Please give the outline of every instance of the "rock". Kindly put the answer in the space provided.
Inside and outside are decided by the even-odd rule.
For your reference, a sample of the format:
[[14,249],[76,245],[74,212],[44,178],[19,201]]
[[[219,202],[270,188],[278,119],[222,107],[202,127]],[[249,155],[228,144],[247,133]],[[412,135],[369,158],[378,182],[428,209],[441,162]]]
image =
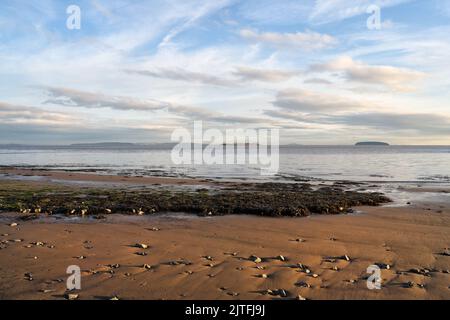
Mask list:
[[150,247],[146,244],[135,244],[135,247],[144,249],[148,249]]
[[206,260],[213,261],[213,257],[209,256],[207,256],[204,257]]
[[115,296],[112,297],[108,300],[115,301],[116,301],[120,300],[119,297]]
[[442,251],[441,255],[446,256],[450,256],[450,249],[449,248],[445,248],[443,252]]
[[338,266],[334,266],[333,265],[332,270],[336,271],[339,271],[340,270]]
[[264,279],[268,278],[268,275],[266,274],[262,274],[260,275],[259,276],[259,277]]
[[276,292],[276,294],[282,297],[287,297],[288,295],[287,291],[283,289],[278,289]]
[[262,259],[254,255],[252,255],[251,257],[250,255],[250,260],[251,260],[256,263],[261,263],[262,261]]
[[313,279],[314,278],[318,278],[320,276],[317,274],[312,274]]
[[65,296],[66,299],[69,300],[76,300],[80,297],[79,296],[78,294],[70,293],[66,293]]
[[10,227],[14,227],[18,226],[18,223],[12,223],[11,222]]
[[145,252],[137,252],[134,254],[142,256],[146,256],[148,254]]
[[297,282],[295,285],[300,287],[307,288],[311,288],[311,285],[303,281],[299,281],[301,282]]
[[375,263],[375,265],[376,265],[381,269],[383,269],[390,270],[391,266],[389,264],[381,263]]
[[86,256],[81,255],[81,256],[76,257],[77,259],[82,260],[86,259]]
[[297,294],[296,300],[303,301],[307,299],[305,298],[299,294],[298,296]]
[[350,257],[348,255],[344,255],[343,258],[347,261],[351,261]]
[[120,268],[120,265],[118,264],[111,264],[107,266],[112,269],[116,269]]
[[302,242],[300,243],[305,242],[305,240],[300,238],[298,238],[294,241],[298,242]]
[[332,237],[328,240],[333,241],[337,241],[337,239],[333,237]]
[[51,293],[56,291],[52,289],[42,289],[40,290],[39,291],[39,292],[44,293]]
[[357,282],[355,281],[357,280],[351,279],[350,278],[349,283],[353,284]]
[[146,264],[145,264],[141,267],[148,270],[152,268],[150,265]]
[[214,264],[212,263],[208,263],[210,264],[206,264],[206,266],[210,267],[214,267]]
[[25,279],[29,281],[33,281],[33,277],[32,273],[25,273],[24,275]]
[[160,229],[156,227],[154,227],[149,230],[151,231],[160,231]]
[[231,296],[239,296],[239,293],[235,292],[228,292],[227,294]]
[[281,261],[286,261],[286,258],[282,255],[280,255],[276,258]]

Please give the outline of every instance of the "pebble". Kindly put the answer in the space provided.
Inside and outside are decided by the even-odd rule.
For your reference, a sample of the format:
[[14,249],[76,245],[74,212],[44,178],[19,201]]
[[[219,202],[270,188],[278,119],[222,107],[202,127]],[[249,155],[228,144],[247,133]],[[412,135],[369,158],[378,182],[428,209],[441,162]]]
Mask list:
[[37,242],[32,243],[33,245],[38,246],[44,246],[44,243],[39,241]]
[[299,242],[305,242],[305,240],[300,238],[298,238],[294,241]]
[[146,264],[145,264],[141,267],[148,270],[152,268],[150,265]]
[[252,255],[251,257],[250,255],[250,259],[254,262],[257,263],[261,263],[262,261],[262,259],[254,255]]
[[108,300],[115,301],[116,301],[120,300],[119,297],[115,296],[112,297]]
[[29,281],[33,281],[33,278],[32,273],[25,273],[24,275],[25,279]]
[[145,252],[137,252],[134,254],[142,256],[146,256],[148,254]]
[[312,274],[313,279],[314,278],[318,278],[320,276],[317,274]]
[[118,264],[111,264],[107,266],[112,269],[116,269],[120,268],[120,265]]
[[10,227],[14,227],[18,226],[18,223],[12,223],[11,222]]
[[86,256],[80,255],[82,256],[74,257],[80,260],[82,260],[86,259]]
[[146,244],[137,244],[134,246],[139,248],[146,249],[150,247]]
[[303,281],[299,281],[301,282],[296,283],[296,286],[307,288],[311,288],[311,285]]
[[333,265],[332,270],[337,271],[341,270],[338,268],[340,267],[335,266],[334,267]]
[[42,289],[38,292],[45,293],[51,293],[56,291],[52,289],[51,289]]
[[80,297],[79,296],[78,294],[69,293],[65,295],[65,298],[68,300],[76,300]]
[[351,261],[350,257],[348,255],[344,255],[344,259],[347,261]]
[[375,263],[375,265],[376,265],[381,269],[383,269],[390,270],[391,266],[389,264],[381,263]]
[[152,231],[160,231],[160,229],[156,227],[154,227],[148,230]]
[[236,292],[228,292],[227,294],[231,296],[237,296],[240,294]]
[[207,256],[204,257],[206,260],[213,261],[213,257],[209,256]]
[[303,301],[307,299],[305,298],[299,294],[296,298],[296,300]]
[[281,261],[286,261],[286,258],[282,255],[280,255],[276,258]]
[[262,274],[258,276],[262,278],[264,279],[268,278],[268,275],[266,274]]

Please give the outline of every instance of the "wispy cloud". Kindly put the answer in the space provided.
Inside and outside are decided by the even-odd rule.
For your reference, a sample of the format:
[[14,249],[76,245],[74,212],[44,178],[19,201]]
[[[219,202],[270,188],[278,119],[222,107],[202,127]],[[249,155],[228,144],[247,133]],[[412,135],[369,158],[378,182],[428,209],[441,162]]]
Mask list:
[[293,33],[265,32],[260,32],[249,29],[244,29],[240,31],[241,37],[250,41],[261,43],[280,48],[288,48],[301,49],[307,51],[318,50],[333,47],[338,43],[337,39],[329,35],[311,31]]
[[426,74],[418,71],[408,69],[389,66],[377,65],[369,65],[358,61],[354,61],[351,57],[344,56],[336,59],[330,62],[311,66],[310,71],[317,72],[341,72],[342,74],[347,80],[361,83],[370,84],[381,85],[393,90],[400,91],[409,91],[415,89],[414,85],[416,82],[425,78]]

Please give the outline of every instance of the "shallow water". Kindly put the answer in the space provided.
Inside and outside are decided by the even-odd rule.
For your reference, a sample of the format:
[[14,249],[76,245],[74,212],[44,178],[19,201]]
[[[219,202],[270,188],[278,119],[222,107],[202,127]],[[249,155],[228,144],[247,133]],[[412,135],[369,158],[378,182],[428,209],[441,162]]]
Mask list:
[[143,175],[141,176],[182,176],[223,179],[280,180],[345,180],[380,183],[384,182],[395,183],[428,183],[450,185],[450,146],[378,146],[374,147],[354,146],[297,146],[295,147],[281,147],[280,152],[280,164],[278,174],[274,176],[261,176],[260,167],[253,165],[175,165],[171,162],[171,150],[131,149],[110,150],[98,149],[60,149],[42,148],[0,149],[0,165],[7,166],[28,166],[72,170],[87,170],[104,174]]

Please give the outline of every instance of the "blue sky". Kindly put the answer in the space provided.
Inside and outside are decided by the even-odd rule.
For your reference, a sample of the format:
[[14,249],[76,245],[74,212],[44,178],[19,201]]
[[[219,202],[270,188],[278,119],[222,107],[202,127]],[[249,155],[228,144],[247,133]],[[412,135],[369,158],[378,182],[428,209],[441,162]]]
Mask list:
[[[3,0],[0,4],[0,143],[53,144],[102,141],[159,142],[169,141],[172,131],[180,126],[191,128],[194,120],[203,120],[206,128],[280,128],[281,143],[318,144],[350,144],[360,140],[382,140],[397,144],[450,144],[450,1],[442,0],[309,0],[304,1],[228,0],[204,1],[103,0],[59,1]],[[69,30],[66,26],[68,5],[77,5],[81,11],[81,30]],[[372,5],[380,7],[381,27],[375,30],[367,28],[367,8]]]

